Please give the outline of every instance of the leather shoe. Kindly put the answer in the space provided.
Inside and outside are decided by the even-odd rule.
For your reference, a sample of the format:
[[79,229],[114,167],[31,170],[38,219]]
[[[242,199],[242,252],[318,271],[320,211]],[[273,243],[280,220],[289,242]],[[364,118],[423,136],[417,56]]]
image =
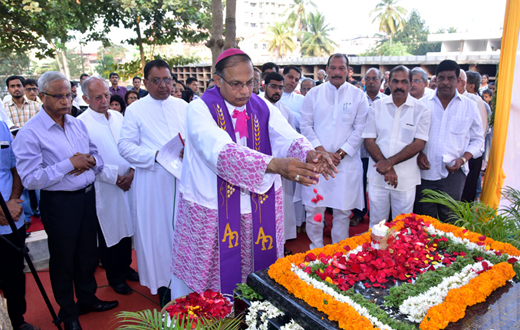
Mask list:
[[126,279],[135,282],[139,282],[140,279],[139,276],[138,272],[137,272],[131,268],[129,268],[129,269],[126,273]]
[[350,225],[351,227],[355,227],[359,225],[359,224],[363,219],[363,218],[355,216],[353,216],[350,220]]
[[125,282],[120,283],[114,285],[110,284],[110,285],[114,290],[117,293],[123,295],[127,295],[132,293],[133,291],[131,287]]
[[81,326],[80,325],[78,320],[74,320],[76,321],[69,322],[65,322],[64,324],[65,330],[82,330]]
[[82,304],[78,303],[79,311],[79,315],[83,315],[92,312],[102,312],[110,310],[118,306],[118,301],[103,301],[96,298],[96,301],[90,304]]

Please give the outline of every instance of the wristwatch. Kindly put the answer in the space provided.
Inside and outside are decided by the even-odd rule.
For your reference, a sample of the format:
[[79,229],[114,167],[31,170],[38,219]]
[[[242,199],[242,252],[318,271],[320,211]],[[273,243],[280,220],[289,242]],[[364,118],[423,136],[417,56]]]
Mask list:
[[463,162],[462,166],[466,164],[467,162],[466,158],[464,157],[460,157],[460,158]]
[[342,159],[348,154],[344,151],[340,149],[341,150],[339,150],[336,152],[341,158]]

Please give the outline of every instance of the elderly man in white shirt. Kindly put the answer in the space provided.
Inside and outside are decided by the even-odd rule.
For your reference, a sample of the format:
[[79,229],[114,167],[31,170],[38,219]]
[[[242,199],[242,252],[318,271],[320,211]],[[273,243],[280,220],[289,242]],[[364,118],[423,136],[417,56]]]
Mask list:
[[294,125],[299,133],[300,130],[300,112],[302,104],[303,104],[304,96],[296,93],[295,90],[299,83],[301,76],[301,69],[295,66],[288,66],[283,69],[284,75],[283,93],[281,99],[282,103],[288,107],[292,111],[294,119]]
[[419,100],[419,98],[423,100],[430,96],[434,93],[433,89],[427,88],[428,76],[427,72],[423,69],[419,67],[415,67],[410,71],[411,75],[411,87],[409,92],[411,96]]
[[438,217],[442,221],[448,221],[450,217],[449,209],[439,204],[420,202],[423,197],[423,190],[427,189],[443,191],[456,200],[460,200],[469,168],[467,162],[471,159],[481,156],[481,148],[484,141],[482,122],[475,102],[458,93],[457,86],[460,79],[460,68],[457,63],[451,60],[444,60],[436,68],[437,86],[436,93],[427,99],[427,105],[431,112],[431,124],[429,140],[426,144],[424,150],[418,155],[418,164],[421,169],[421,184],[417,189],[416,198],[415,213]]
[[130,266],[132,262],[132,245],[131,238],[134,234],[133,218],[131,208],[133,201],[133,193],[130,189],[134,178],[134,169],[127,160],[120,156],[117,145],[123,120],[123,116],[117,111],[109,110],[110,95],[106,81],[100,77],[90,77],[82,84],[83,99],[90,107],[77,118],[86,125],[92,140],[98,147],[98,151],[105,161],[105,165],[102,171],[96,175],[95,187],[96,197],[96,211],[99,224],[98,231],[99,255],[106,272],[108,282],[117,294],[129,294],[133,291],[126,281],[127,275],[134,281],[140,280],[137,274]]
[[333,208],[333,216],[332,241],[336,243],[348,237],[349,233],[351,210],[355,208],[362,210],[364,206],[362,178],[363,171],[359,151],[363,141],[362,134],[365,127],[368,109],[368,103],[365,94],[358,88],[346,82],[348,71],[348,58],[343,54],[332,54],[328,60],[327,69],[329,81],[311,90],[305,98],[301,111],[301,132],[311,143],[316,150],[328,152],[339,171],[334,181],[319,180],[317,187],[318,193],[324,197],[315,204],[312,200],[316,195],[311,187],[302,187],[302,198],[307,212],[306,229],[308,236],[312,243],[310,249],[323,246],[323,222],[314,221],[315,216],[320,213],[323,219],[326,207]]
[[388,217],[391,208],[393,218],[402,213],[412,213],[415,198],[416,186],[421,183],[420,171],[417,162],[417,154],[423,149],[428,137],[430,125],[430,111],[423,103],[408,95],[410,87],[410,72],[405,66],[397,66],[391,70],[389,78],[390,97],[374,102],[370,108],[367,123],[363,135],[366,147],[371,156],[369,166],[369,178],[370,228]]

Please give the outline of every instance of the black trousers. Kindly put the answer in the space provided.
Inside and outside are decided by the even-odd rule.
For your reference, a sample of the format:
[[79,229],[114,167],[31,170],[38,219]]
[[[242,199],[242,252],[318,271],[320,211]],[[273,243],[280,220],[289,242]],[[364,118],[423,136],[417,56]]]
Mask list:
[[428,189],[442,191],[446,193],[456,200],[460,201],[466,178],[466,176],[462,170],[458,170],[457,172],[450,173],[446,178],[433,181],[421,179],[421,185],[417,186],[415,203],[414,208],[414,213],[421,215],[425,215],[437,218],[443,222],[447,221],[451,213],[450,209],[442,205],[434,203],[423,203],[419,201],[423,198],[423,190]]
[[478,179],[480,175],[482,166],[482,161],[483,159],[482,156],[475,159],[471,158],[468,162],[470,171],[469,172],[466,179],[464,188],[461,199],[462,201],[471,202],[475,200],[477,191],[477,187]]
[[[13,328],[18,329],[21,325],[25,323],[23,315],[25,314],[26,310],[25,292],[26,288],[25,284],[24,263],[23,255],[2,239],[0,239],[0,279],[3,284],[3,290],[4,296],[7,301],[8,312]],[[22,226],[17,233],[6,234],[2,236],[17,246],[20,245],[17,235],[19,234],[25,244],[25,226]],[[19,221],[23,221],[23,217]]]
[[367,213],[367,196],[366,192],[367,188],[367,174],[369,159],[368,157],[366,158],[361,158],[363,167],[363,194],[364,198],[365,206],[363,210],[354,209],[353,212],[354,216],[363,218]]
[[74,291],[79,304],[90,304],[96,301],[95,294],[97,286],[94,274],[97,264],[97,243],[96,239],[97,227],[97,221],[94,186],[73,192],[63,191],[41,191],[40,209],[41,219],[48,237],[48,242],[50,257],[49,267],[51,283],[55,298],[60,307],[59,316],[62,321],[67,322],[78,320],[78,308],[74,300]]
[[98,223],[99,257],[106,272],[107,279],[110,285],[117,285],[125,282],[125,276],[127,271],[131,264],[132,260],[131,237],[126,237],[122,239],[116,244],[108,248],[99,224]]

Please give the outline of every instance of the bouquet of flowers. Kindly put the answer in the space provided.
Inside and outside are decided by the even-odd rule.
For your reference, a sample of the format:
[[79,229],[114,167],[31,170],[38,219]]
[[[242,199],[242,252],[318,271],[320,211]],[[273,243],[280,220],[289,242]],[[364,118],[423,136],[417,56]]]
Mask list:
[[205,322],[202,320],[217,319],[223,319],[231,313],[233,304],[220,293],[208,290],[203,293],[190,293],[189,295],[179,298],[172,302],[170,306],[166,307],[166,311],[172,319],[183,318],[193,321],[192,329],[200,322]]

